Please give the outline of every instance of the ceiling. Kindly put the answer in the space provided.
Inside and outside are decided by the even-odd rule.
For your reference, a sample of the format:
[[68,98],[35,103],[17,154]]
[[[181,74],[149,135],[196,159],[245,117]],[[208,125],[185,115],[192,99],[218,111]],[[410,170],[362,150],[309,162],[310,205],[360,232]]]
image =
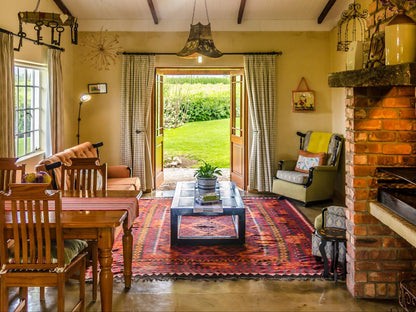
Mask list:
[[[335,27],[343,10],[347,9],[348,4],[353,1],[345,0],[206,0],[212,31],[327,31]],[[73,15],[79,19],[79,31],[95,31],[103,28],[112,31],[188,31],[191,23],[194,0],[54,0],[64,13]],[[196,0],[194,23],[201,22],[206,25],[205,0]],[[322,23],[318,24],[318,18],[326,8],[331,6]]]

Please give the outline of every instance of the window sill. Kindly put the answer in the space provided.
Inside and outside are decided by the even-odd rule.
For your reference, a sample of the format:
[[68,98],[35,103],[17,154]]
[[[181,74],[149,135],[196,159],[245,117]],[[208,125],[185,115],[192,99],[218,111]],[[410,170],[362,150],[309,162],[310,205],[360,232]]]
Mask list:
[[43,150],[39,150],[39,151],[34,152],[23,156],[19,158],[18,159],[16,163],[19,163],[24,162],[36,157],[43,156],[45,155],[45,152]]

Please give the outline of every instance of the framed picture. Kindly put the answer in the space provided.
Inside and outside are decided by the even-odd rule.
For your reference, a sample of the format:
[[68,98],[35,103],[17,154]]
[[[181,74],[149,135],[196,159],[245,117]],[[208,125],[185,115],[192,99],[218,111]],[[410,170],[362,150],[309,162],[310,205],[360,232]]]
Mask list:
[[103,94],[107,93],[107,84],[105,83],[98,83],[94,84],[88,84],[88,93],[91,94]]
[[314,91],[292,91],[292,95],[293,111],[296,112],[301,112],[314,111],[315,109],[315,98]]

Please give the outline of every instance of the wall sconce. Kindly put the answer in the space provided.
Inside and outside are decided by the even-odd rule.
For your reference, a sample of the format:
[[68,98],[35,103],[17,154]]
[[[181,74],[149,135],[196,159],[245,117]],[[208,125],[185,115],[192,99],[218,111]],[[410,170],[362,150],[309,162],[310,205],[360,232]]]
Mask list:
[[78,115],[78,125],[77,140],[77,144],[81,143],[80,142],[80,123],[81,119],[80,117],[81,111],[81,107],[84,102],[88,102],[91,98],[91,95],[89,94],[83,94],[80,98],[79,108]]

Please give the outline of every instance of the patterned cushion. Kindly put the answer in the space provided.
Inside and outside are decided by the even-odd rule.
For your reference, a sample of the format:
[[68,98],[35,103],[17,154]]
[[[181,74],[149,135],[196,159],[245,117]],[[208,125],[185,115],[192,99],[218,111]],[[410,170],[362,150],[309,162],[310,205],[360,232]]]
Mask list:
[[321,165],[323,164],[325,156],[325,153],[311,153],[306,151],[300,150],[298,160],[296,165],[295,170],[301,172],[308,173],[310,168]]
[[306,184],[308,180],[309,174],[304,173],[302,172],[294,171],[278,170],[276,176],[276,178],[286,181],[298,184],[302,184],[302,185]]
[[[66,265],[70,264],[73,259],[82,251],[88,246],[87,242],[83,240],[74,239],[70,239],[68,240],[64,240],[64,253],[65,265]],[[57,263],[57,256],[56,241],[52,241],[51,252],[52,261],[53,263]],[[9,262],[13,262],[14,260],[14,244],[12,244],[9,248],[8,255],[9,253]],[[28,244],[28,249],[29,247],[29,242]]]

